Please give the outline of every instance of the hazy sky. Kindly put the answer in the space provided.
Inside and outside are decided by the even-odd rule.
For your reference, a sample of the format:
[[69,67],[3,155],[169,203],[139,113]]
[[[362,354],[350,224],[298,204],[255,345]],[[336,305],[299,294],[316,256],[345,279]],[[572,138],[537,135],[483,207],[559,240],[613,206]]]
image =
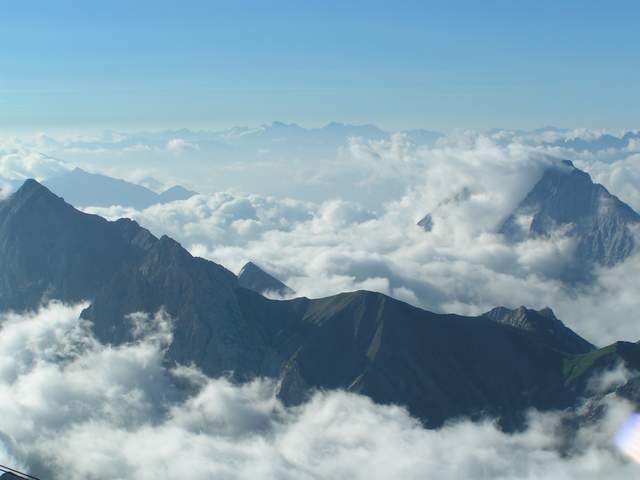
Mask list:
[[316,126],[332,120],[375,123],[389,129],[420,127],[437,129],[541,126],[636,127],[640,100],[637,86],[640,82],[639,31],[640,4],[636,1],[415,1],[322,1],[217,2],[211,1],[16,1],[0,0],[0,128],[10,130],[99,129],[104,128],[217,127],[285,120]]

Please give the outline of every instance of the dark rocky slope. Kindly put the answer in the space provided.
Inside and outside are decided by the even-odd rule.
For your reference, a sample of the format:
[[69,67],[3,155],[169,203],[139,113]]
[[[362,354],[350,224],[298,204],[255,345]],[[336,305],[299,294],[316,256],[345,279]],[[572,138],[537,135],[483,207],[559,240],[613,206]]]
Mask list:
[[548,237],[556,232],[561,231],[577,240],[573,260],[562,275],[568,280],[579,281],[588,278],[590,270],[594,265],[613,266],[628,257],[635,250],[635,240],[632,228],[640,225],[640,216],[628,205],[607,191],[605,187],[592,181],[588,174],[576,168],[568,161],[562,161],[547,169],[542,177],[498,230],[512,241],[520,241],[529,238]]
[[[89,300],[91,304],[82,315],[93,322],[94,333],[104,342],[119,344],[135,338],[128,315],[134,312],[155,313],[163,308],[174,321],[174,338],[165,356],[168,363],[194,364],[210,375],[228,375],[238,382],[262,375],[279,380],[279,396],[287,403],[299,403],[314,389],[339,388],[368,395],[376,402],[402,404],[429,426],[436,426],[449,419],[463,415],[478,418],[485,415],[498,416],[506,428],[518,427],[527,408],[568,408],[589,391],[586,387],[592,374],[621,362],[638,369],[639,345],[627,343],[597,350],[561,324],[550,312],[495,310],[480,318],[430,313],[378,293],[359,291],[313,300],[302,298],[285,301],[271,300],[240,286],[236,277],[222,266],[193,256],[169,237],[157,238],[129,219],[112,222],[77,211],[35,181],[28,181],[11,197],[0,204],[0,310],[36,308],[44,297],[68,301]],[[633,382],[626,387],[633,393]]]

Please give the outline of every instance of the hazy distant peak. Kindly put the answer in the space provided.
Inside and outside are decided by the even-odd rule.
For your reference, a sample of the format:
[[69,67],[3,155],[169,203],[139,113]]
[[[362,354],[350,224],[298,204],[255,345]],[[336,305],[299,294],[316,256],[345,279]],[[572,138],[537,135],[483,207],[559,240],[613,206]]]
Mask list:
[[160,202],[158,203],[169,203],[175,201],[181,200],[185,200],[197,194],[197,192],[189,190],[179,185],[176,185],[171,187],[159,194]]
[[97,173],[91,173],[79,168],[74,169],[49,179],[44,183],[57,194],[61,195],[67,201],[77,207],[109,207],[115,205],[143,209],[158,203],[167,203],[177,200],[184,200],[196,194],[180,186],[175,186],[159,194],[141,185],[124,180]]

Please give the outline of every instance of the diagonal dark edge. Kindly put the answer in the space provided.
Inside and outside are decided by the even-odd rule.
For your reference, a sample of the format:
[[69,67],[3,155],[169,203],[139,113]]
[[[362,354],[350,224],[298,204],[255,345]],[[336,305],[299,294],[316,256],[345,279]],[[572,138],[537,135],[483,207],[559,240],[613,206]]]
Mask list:
[[0,464],[0,472],[13,474],[17,476],[19,476],[26,479],[37,480],[41,480],[36,477],[22,472],[21,472],[10,467],[5,466]]

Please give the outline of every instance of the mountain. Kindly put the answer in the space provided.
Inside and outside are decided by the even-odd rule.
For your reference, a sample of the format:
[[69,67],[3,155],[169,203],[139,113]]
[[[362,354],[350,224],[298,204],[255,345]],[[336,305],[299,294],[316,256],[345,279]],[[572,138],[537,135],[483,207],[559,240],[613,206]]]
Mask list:
[[179,185],[176,185],[158,194],[159,201],[155,203],[168,203],[181,200],[186,200],[197,194],[197,192],[191,191]]
[[129,220],[108,221],[98,216],[81,213],[34,180],[27,180],[19,190],[0,204],[0,308],[21,310],[37,307],[42,299],[53,298],[71,302],[92,298],[100,287],[122,267],[140,257],[156,240],[150,233]]
[[471,196],[472,192],[468,187],[463,187],[461,190],[451,197],[443,200],[438,203],[433,211],[427,214],[420,220],[416,223],[426,232],[430,232],[433,228],[434,224],[434,214],[436,214],[444,207],[451,205],[458,205],[468,200]]
[[606,150],[623,150],[629,147],[630,142],[640,140],[640,132],[636,131],[630,131],[618,136],[606,133],[591,137],[583,138],[577,136],[573,138],[564,138],[556,140],[552,142],[545,142],[544,145],[548,146],[572,149],[576,151],[598,152]]
[[562,231],[576,239],[576,246],[573,262],[564,274],[568,280],[582,280],[593,265],[613,266],[628,257],[635,250],[635,242],[632,228],[640,225],[640,216],[629,206],[607,191],[605,187],[592,181],[588,174],[574,167],[570,161],[562,161],[546,170],[538,182],[501,226],[499,230],[507,239],[517,242],[529,238],[550,237],[554,232]]
[[550,308],[539,310],[533,310],[522,306],[515,309],[511,309],[504,307],[496,307],[482,316],[504,325],[508,325],[529,333],[546,344],[555,345],[558,349],[568,353],[581,354],[593,351],[595,347],[568,328],[558,319]]
[[[130,314],[164,312],[173,322],[173,338],[164,357],[168,364],[194,364],[209,376],[225,375],[235,381],[246,381],[258,376],[277,379],[279,397],[287,404],[298,404],[316,389],[343,389],[368,396],[377,402],[403,405],[426,425],[434,427],[459,416],[499,418],[505,430],[521,426],[528,408],[553,409],[570,407],[587,394],[591,375],[620,361],[637,370],[640,346],[628,342],[597,350],[561,324],[549,311],[500,311],[477,317],[438,314],[422,310],[381,294],[367,291],[350,292],[320,299],[271,300],[240,285],[237,276],[218,264],[193,256],[168,236],[157,238],[131,220],[110,221],[78,211],[32,179],[0,204],[0,311],[37,309],[43,297],[71,301],[86,299],[91,303],[82,313],[102,342],[116,345],[133,340],[136,333]],[[630,383],[623,388],[633,392],[636,384]]]
[[92,206],[97,207],[106,207],[117,205],[139,209],[143,209],[155,204],[187,199],[196,194],[180,186],[173,187],[163,193],[159,194],[145,187],[123,180],[99,174],[90,173],[78,168],[75,168],[45,181],[45,185],[53,191],[65,198],[71,204],[79,208]]
[[[222,140],[234,143],[260,142],[265,146],[272,142],[281,144],[286,143],[293,145],[312,146],[310,145],[325,146],[334,149],[343,144],[351,137],[358,137],[367,140],[387,140],[391,137],[392,133],[370,124],[359,125],[331,122],[321,127],[315,128],[304,128],[294,123],[288,124],[280,122],[273,122],[257,128],[236,127],[216,135]],[[440,132],[421,129],[399,131],[414,143],[421,145],[431,144],[443,136]]]
[[269,274],[252,262],[247,262],[238,274],[238,284],[243,287],[261,294],[270,293],[274,293],[280,296],[292,296],[295,292],[281,281]]
[[[359,291],[316,300],[302,298],[287,301],[263,300],[256,294],[245,290],[239,293],[245,298],[239,302],[246,315],[258,319],[259,324],[265,326],[265,337],[275,344],[285,361],[280,374],[280,398],[291,404],[301,403],[312,388],[343,389],[369,396],[377,402],[404,405],[428,426],[437,427],[449,419],[465,415],[472,418],[499,417],[504,428],[516,428],[524,419],[523,414],[529,406],[541,409],[561,409],[569,407],[586,392],[588,380],[594,373],[626,360],[616,353],[611,354],[609,364],[590,361],[603,354],[578,337],[575,342],[584,353],[565,352],[566,339],[561,336],[539,336],[487,318],[437,314],[425,311],[378,293]],[[640,356],[640,346],[630,343],[629,357]]]

